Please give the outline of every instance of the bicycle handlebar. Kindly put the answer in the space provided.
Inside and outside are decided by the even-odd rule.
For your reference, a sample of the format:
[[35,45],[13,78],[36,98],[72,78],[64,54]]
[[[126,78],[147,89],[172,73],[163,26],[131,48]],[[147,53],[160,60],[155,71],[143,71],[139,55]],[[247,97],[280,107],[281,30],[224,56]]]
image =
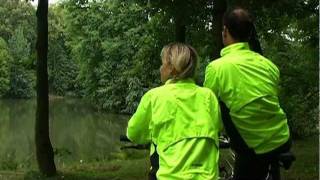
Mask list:
[[[230,148],[230,141],[227,137],[223,136],[222,136],[220,137],[219,138],[219,148],[224,149],[226,149]],[[123,142],[131,142],[131,140],[125,135],[120,135],[120,141]],[[127,148],[144,149],[140,147],[146,147],[146,145],[135,145],[133,146],[127,146]],[[137,148],[138,147],[140,148]]]
[[120,141],[125,142],[131,142],[129,138],[125,135],[120,135]]
[[231,147],[230,143],[230,139],[228,137],[224,136],[220,136],[219,139],[219,148],[222,149],[227,149]]

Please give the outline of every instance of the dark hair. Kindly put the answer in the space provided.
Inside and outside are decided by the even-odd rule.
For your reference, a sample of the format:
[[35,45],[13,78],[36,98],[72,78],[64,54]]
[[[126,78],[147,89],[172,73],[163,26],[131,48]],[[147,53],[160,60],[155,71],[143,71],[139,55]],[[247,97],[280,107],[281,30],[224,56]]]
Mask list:
[[233,38],[241,42],[248,42],[251,50],[256,52],[262,54],[262,50],[258,39],[256,30],[254,25],[252,16],[250,15],[248,11],[242,8],[238,7],[230,9],[224,14],[223,19],[223,25],[227,27],[230,34]]

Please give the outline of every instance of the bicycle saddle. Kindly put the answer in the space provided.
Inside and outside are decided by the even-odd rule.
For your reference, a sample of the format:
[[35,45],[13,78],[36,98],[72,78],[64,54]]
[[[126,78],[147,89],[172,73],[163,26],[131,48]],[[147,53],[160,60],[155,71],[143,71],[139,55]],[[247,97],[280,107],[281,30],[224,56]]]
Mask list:
[[284,167],[287,171],[289,169],[293,161],[295,161],[296,158],[295,157],[293,153],[291,152],[285,152],[287,153],[282,153],[278,155],[278,160],[280,164],[280,166]]

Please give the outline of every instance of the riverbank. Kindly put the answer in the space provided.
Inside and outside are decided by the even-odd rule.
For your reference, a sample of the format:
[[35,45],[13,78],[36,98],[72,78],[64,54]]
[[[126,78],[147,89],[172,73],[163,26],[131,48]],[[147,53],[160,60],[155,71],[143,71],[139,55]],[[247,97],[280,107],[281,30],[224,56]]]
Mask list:
[[[17,172],[11,171],[0,171],[0,179],[13,180],[41,180],[45,179],[50,180],[58,180],[62,179],[67,180],[140,180],[147,179],[149,164],[147,156],[149,155],[147,151],[142,152],[138,150],[131,150],[117,155],[114,160],[101,162],[94,162],[82,164],[82,163],[71,165],[62,169],[58,167],[59,172],[57,176],[53,178],[43,178],[37,171],[33,170],[25,172],[21,171]],[[292,150],[296,156],[297,159],[289,171],[282,170],[282,180],[315,180],[319,179],[319,140],[318,135],[300,140],[295,140],[293,146]]]

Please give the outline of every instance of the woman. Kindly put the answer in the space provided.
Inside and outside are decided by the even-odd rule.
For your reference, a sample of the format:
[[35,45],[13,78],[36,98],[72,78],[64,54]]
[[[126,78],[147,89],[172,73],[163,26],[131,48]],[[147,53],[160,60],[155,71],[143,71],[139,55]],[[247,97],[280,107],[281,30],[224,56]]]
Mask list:
[[128,123],[127,134],[128,138],[134,143],[143,144],[151,143],[151,158],[152,170],[158,180],[189,180],[214,180],[218,178],[218,159],[219,155],[218,146],[218,133],[220,125],[220,113],[217,98],[209,89],[197,86],[194,81],[194,77],[197,63],[197,56],[196,52],[191,46],[180,43],[173,43],[164,47],[161,53],[162,65],[160,69],[161,75],[161,81],[166,84],[150,90],[143,96],[137,110]]

